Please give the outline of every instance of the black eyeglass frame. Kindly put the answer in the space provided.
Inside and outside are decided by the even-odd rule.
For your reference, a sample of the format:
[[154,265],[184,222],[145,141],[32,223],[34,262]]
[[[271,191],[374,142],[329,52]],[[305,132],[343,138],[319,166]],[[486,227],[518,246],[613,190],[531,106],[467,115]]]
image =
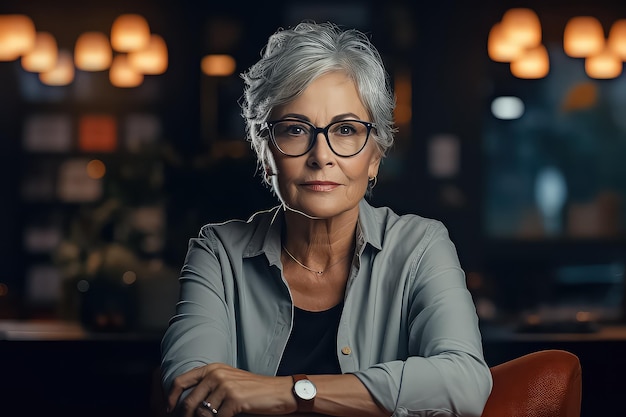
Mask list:
[[[324,136],[329,147],[334,154],[340,157],[351,157],[360,153],[365,147],[369,139],[372,130],[377,128],[376,124],[356,119],[347,119],[334,121],[324,127],[318,127],[311,123],[305,120],[294,118],[285,118],[266,122],[262,125],[261,130],[266,131],[275,147],[284,155],[291,157],[299,157],[308,153],[314,146],[317,140],[319,133],[323,133]],[[299,154],[295,155],[288,154],[281,149],[276,142],[273,132],[274,125],[281,122],[290,122],[288,121],[303,123],[311,127],[313,133],[305,151]],[[363,144],[359,150],[349,155],[342,155],[336,152],[331,145],[328,133],[330,127],[343,122],[357,122],[362,124],[367,128],[366,138]]]

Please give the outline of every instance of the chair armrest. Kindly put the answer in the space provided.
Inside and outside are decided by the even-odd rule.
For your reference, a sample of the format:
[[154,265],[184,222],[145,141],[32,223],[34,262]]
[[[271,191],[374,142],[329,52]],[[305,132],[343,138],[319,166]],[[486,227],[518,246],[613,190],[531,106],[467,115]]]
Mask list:
[[491,368],[493,379],[493,388],[481,417],[580,417],[582,392],[581,366],[577,356],[569,352],[561,350],[543,350],[525,355]]

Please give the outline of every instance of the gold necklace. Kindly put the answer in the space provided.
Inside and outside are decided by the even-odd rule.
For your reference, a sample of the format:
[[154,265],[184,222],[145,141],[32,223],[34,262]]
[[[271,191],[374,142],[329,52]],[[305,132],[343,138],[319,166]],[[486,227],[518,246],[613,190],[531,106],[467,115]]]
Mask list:
[[340,259],[336,262],[327,267],[325,270],[316,270],[309,267],[300,262],[295,256],[290,253],[284,245],[283,244],[282,248],[289,257],[297,264],[303,268],[320,276],[334,266],[345,259],[348,255],[345,256]]

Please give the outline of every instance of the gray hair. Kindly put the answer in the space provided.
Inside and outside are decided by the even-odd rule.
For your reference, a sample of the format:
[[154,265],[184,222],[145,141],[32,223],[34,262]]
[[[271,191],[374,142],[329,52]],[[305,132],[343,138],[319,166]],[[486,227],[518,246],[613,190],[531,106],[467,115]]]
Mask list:
[[343,71],[354,80],[360,97],[371,118],[377,126],[372,135],[383,157],[394,142],[393,110],[395,106],[395,100],[381,56],[365,34],[355,29],[343,30],[333,23],[321,23],[303,22],[290,29],[280,29],[271,35],[263,51],[261,59],[241,75],[245,83],[243,100],[241,104],[242,114],[246,121],[246,132],[261,166],[267,163],[267,137],[261,131],[262,124],[266,122],[275,107],[286,104],[302,93],[310,83],[320,76],[332,71]]

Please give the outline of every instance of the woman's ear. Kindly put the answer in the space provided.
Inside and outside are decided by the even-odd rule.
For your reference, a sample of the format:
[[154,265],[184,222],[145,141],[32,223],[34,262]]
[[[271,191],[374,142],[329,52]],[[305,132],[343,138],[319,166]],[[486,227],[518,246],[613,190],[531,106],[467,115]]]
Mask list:
[[264,176],[267,182],[271,184],[271,177],[277,175],[277,168],[272,154],[267,145],[262,152],[263,158],[263,162]]
[[376,153],[376,154],[372,156],[368,170],[368,177],[371,178],[377,177],[382,157],[380,153]]

